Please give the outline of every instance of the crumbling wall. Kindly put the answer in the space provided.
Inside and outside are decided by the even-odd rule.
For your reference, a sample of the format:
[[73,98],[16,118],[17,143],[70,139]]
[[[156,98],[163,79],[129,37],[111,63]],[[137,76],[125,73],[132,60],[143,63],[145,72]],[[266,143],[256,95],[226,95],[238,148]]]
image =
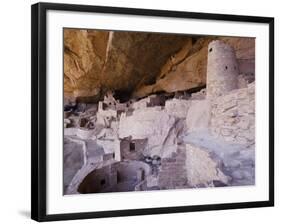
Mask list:
[[179,146],[176,153],[172,153],[174,154],[169,158],[162,158],[160,167],[158,184],[161,190],[162,189],[167,189],[186,188],[187,184],[187,172],[185,163],[186,157],[186,153],[184,147],[180,146]]
[[239,69],[234,49],[229,45],[217,40],[218,41],[213,41],[209,44],[208,49],[207,73],[207,99],[213,99],[217,97],[221,96],[227,93],[232,90],[237,88],[237,78],[239,73]]
[[148,103],[149,103],[150,99],[147,97],[142,99],[138,101],[137,101],[132,104],[133,109],[137,110],[138,109],[142,109],[146,108]]
[[133,109],[143,109],[149,107],[154,107],[158,106],[160,107],[165,105],[165,100],[166,100],[164,95],[151,95],[138,101],[134,102],[133,103],[132,105]]
[[[137,161],[134,160],[130,161],[124,161],[119,163],[115,163],[114,166],[114,168],[117,172],[117,183],[123,182],[130,181],[134,182],[135,184],[143,180],[147,176],[151,173],[151,169],[150,169],[149,165],[141,161]],[[139,177],[139,173],[141,173],[144,175],[140,176]]]
[[165,96],[163,95],[151,95],[153,96],[149,96],[149,103],[146,105],[149,107],[160,106],[164,106],[165,104]]
[[147,148],[148,139],[138,139],[124,138],[126,139],[121,139],[120,142],[121,160],[138,160],[142,158],[144,150]]
[[112,168],[112,165],[108,165],[99,169],[97,169],[93,171],[87,175],[79,186],[78,191],[80,193],[94,193],[106,191],[106,189],[116,186],[117,182],[117,172],[116,170]]
[[63,154],[64,158],[63,165],[63,170],[64,174],[63,176],[64,192],[69,184],[76,173],[84,164],[84,158],[83,145],[72,141],[65,137],[64,142],[64,147]]
[[157,155],[161,157],[167,156],[176,149],[176,137],[177,131],[176,122],[176,118],[165,113],[165,111],[160,108],[156,107],[150,107],[140,110],[135,110],[132,115],[128,116],[121,114],[118,132],[119,138],[125,138],[130,136],[134,139],[148,139],[148,149],[145,153],[150,156]]
[[247,88],[239,89],[231,91],[229,94],[216,98],[213,102],[211,109],[211,121],[210,125],[211,131],[215,136],[221,136],[224,140],[244,144],[254,144],[255,140],[255,83],[250,83]]
[[117,139],[112,140],[110,139],[97,139],[97,144],[101,146],[104,150],[105,154],[110,154],[115,152],[117,148],[118,150],[119,148],[120,141]]
[[103,104],[104,106],[104,103],[100,101],[99,104],[98,111],[96,115],[97,115],[97,119],[96,123],[99,124],[104,125],[102,126],[109,127],[111,125],[111,121],[117,118],[117,111],[114,109],[104,109]]
[[149,165],[143,162],[139,161],[127,161],[123,162],[119,162],[111,164],[92,170],[81,182],[78,187],[78,193],[88,193],[111,192],[117,192],[130,191],[134,190],[136,185],[141,182],[145,180],[145,179],[151,172]]
[[183,100],[177,99],[173,98],[175,99],[167,100],[165,103],[165,109],[166,113],[172,116],[174,116],[180,118],[186,118],[187,113],[190,106],[191,102],[187,100]]

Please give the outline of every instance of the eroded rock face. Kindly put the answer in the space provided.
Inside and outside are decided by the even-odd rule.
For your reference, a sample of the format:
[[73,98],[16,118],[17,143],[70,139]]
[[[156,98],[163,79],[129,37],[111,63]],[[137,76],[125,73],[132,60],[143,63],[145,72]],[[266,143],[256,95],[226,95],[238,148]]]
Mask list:
[[191,37],[179,35],[163,34],[156,34],[136,32],[114,32],[87,30],[64,29],[64,82],[65,98],[74,99],[83,102],[92,102],[96,101],[108,90],[117,90],[129,94],[140,85],[146,85],[154,82],[162,67],[169,57],[179,51],[185,43],[191,41]]
[[156,83],[151,85],[144,85],[140,87],[134,92],[134,96],[138,97],[142,97],[150,94],[164,91],[165,92],[173,92],[193,89],[198,87],[202,87],[206,85],[206,72],[207,66],[208,44],[214,40],[220,40],[231,46],[236,53],[238,63],[239,73],[248,74],[255,74],[255,38],[216,37],[205,37],[203,38],[196,38],[195,43],[191,45],[188,43],[176,54],[172,57],[168,59],[166,63],[162,68],[160,73],[157,77]]
[[160,70],[163,65],[170,56],[180,50],[184,43],[191,38],[187,38],[183,36],[164,34],[154,34],[130,32],[115,32],[113,35],[103,75],[103,83],[107,88],[121,90],[126,90],[126,91],[135,89],[137,85],[150,83],[154,81]]
[[246,74],[255,74],[255,38],[249,38],[229,37],[221,37],[220,39],[233,47],[236,53],[236,55],[239,67],[240,75],[241,73]]
[[64,140],[64,164],[63,162],[64,168],[63,166],[64,172],[64,192],[69,184],[76,173],[84,164],[83,145],[76,142],[74,142],[66,138]]
[[[209,132],[194,132],[184,137],[184,140],[186,144],[186,150],[187,154],[186,159],[188,169],[189,183],[191,185],[205,185],[224,186],[221,184],[226,184],[229,186],[236,186],[251,185],[255,184],[255,146],[248,147],[237,142],[236,143],[228,144],[222,139],[213,137]],[[219,172],[215,172],[218,168]],[[223,174],[222,176],[218,174]]]
[[66,102],[75,100],[79,102],[95,102],[101,99],[108,90],[116,90],[122,95],[132,96],[136,98],[141,98],[153,93],[162,92],[166,92],[170,93],[179,91],[192,89],[206,85],[206,75],[208,44],[213,40],[219,39],[233,47],[236,53],[240,73],[251,74],[255,72],[255,38],[213,37],[193,37],[186,35],[163,34],[134,32],[123,32],[65,29],[64,34],[64,90]]
[[106,32],[90,30],[64,29],[64,90],[65,98],[71,100],[77,98],[81,101],[93,101],[99,98],[101,88],[100,77],[104,64],[106,56],[106,52],[109,36],[109,32]]
[[201,38],[196,41],[193,45],[189,42],[176,54],[172,57],[168,59],[165,65],[163,66],[155,84],[143,86],[136,90],[133,94],[137,97],[142,97],[147,95],[151,93],[155,93],[164,91],[169,93],[179,91],[187,90],[206,85],[206,76],[207,48],[208,44],[212,39],[205,38]]
[[220,167],[220,163],[211,157],[210,153],[203,149],[197,146],[197,147],[191,144],[186,144],[186,163],[187,177],[189,185],[193,187],[200,186],[211,186],[215,184],[227,185],[230,178],[225,175],[222,171]]

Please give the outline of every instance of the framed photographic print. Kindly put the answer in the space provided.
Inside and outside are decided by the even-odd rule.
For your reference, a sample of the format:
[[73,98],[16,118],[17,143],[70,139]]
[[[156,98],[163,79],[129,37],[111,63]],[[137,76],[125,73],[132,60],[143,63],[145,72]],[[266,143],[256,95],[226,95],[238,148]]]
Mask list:
[[274,18],[172,11],[45,3],[32,4],[32,220],[43,221],[153,214],[274,206]]

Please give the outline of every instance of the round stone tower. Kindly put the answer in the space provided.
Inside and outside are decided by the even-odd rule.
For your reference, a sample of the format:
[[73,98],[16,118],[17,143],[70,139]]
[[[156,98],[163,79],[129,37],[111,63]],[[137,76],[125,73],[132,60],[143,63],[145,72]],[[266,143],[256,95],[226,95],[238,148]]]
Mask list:
[[238,65],[234,49],[229,45],[221,41],[217,40],[211,42],[208,47],[208,51],[207,74],[207,98],[210,99],[223,95],[224,95],[230,91],[237,88],[239,70],[238,72]]

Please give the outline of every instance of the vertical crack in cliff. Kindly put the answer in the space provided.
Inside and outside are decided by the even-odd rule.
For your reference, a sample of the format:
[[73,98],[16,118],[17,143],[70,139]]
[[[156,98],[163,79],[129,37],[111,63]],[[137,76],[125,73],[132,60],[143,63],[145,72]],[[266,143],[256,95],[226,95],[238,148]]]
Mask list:
[[108,40],[106,48],[106,54],[104,63],[104,67],[106,63],[107,62],[110,49],[111,49],[113,36],[114,36],[114,32],[112,31],[110,31],[109,34]]

